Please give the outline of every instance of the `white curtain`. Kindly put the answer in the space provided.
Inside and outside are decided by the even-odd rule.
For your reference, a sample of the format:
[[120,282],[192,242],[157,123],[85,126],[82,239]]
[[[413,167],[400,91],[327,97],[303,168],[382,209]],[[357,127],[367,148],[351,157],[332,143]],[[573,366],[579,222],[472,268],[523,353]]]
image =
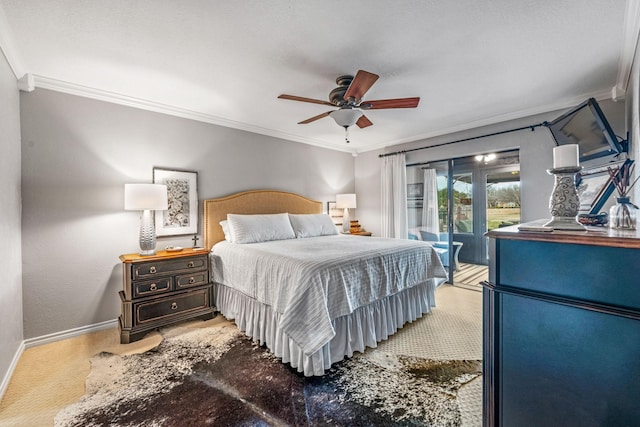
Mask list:
[[408,239],[408,233],[407,204],[406,187],[406,157],[404,153],[383,157],[381,187],[382,193],[382,218],[381,231],[382,237],[399,238]]
[[438,206],[437,181],[436,171],[435,169],[425,168],[424,171],[423,206],[422,213],[422,226],[425,231],[435,234],[439,239],[439,225]]

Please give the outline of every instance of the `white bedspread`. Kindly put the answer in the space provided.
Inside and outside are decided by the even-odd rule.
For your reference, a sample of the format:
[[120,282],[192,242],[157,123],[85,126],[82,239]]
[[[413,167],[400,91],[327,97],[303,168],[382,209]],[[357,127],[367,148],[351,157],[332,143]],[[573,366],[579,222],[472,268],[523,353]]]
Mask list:
[[314,353],[330,340],[335,334],[331,320],[352,313],[355,309],[433,278],[446,278],[446,272],[437,254],[429,244],[420,241],[336,235],[245,244],[235,244],[223,241],[213,246],[211,256],[214,282],[231,287],[269,306],[282,315],[280,327],[307,355]]

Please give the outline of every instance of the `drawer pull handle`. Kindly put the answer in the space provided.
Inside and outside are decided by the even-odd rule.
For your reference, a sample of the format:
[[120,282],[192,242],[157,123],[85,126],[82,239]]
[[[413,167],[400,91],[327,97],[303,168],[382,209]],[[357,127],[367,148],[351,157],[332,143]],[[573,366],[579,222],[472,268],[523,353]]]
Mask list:
[[158,289],[156,283],[152,283],[150,286],[150,291],[156,291]]
[[195,279],[194,277],[190,277],[188,283],[191,284],[195,283]]
[[174,310],[176,310],[178,307],[177,303],[175,302],[174,301],[171,305],[171,309]]
[[193,261],[190,261],[187,265],[188,268],[193,268],[195,265]]
[[149,270],[149,271],[151,274],[156,273],[156,268],[155,266],[151,266]]

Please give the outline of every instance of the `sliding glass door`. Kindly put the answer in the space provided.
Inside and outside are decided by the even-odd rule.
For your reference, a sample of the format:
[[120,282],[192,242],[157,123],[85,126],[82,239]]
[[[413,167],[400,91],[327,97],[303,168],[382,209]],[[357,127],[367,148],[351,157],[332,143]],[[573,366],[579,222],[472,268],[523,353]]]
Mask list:
[[[408,165],[407,170],[408,196],[409,238],[438,242],[438,246],[443,248],[442,262],[451,269],[450,274],[463,263],[487,265],[488,261],[487,239],[483,234],[494,228],[520,223],[520,198],[519,157],[518,150],[485,156],[474,156],[441,161]],[[437,192],[437,201],[426,196]],[[433,181],[435,173],[435,191]],[[437,215],[437,220],[432,219]]]
[[517,151],[511,151],[485,156],[476,156],[458,159],[453,161],[454,201],[454,240],[463,244],[459,254],[459,258],[461,262],[473,264],[488,264],[488,254],[487,239],[484,235],[489,230],[500,227],[520,223],[520,189],[519,156]]

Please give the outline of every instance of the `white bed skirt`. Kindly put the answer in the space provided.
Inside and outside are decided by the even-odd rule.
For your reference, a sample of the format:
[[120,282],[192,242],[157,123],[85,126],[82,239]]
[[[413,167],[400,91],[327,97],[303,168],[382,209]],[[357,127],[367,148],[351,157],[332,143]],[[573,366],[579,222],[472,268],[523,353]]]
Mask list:
[[281,315],[265,305],[233,289],[220,284],[215,284],[215,306],[228,320],[234,320],[239,329],[262,345],[263,344],[284,363],[288,363],[306,376],[321,376],[334,363],[352,356],[355,351],[363,352],[366,347],[376,348],[378,342],[387,339],[407,322],[412,322],[435,307],[435,288],[443,279],[431,279],[399,293],[357,309],[353,313],[333,320],[333,325],[336,335],[318,351],[310,355],[305,355],[301,349],[285,334],[278,327]]

